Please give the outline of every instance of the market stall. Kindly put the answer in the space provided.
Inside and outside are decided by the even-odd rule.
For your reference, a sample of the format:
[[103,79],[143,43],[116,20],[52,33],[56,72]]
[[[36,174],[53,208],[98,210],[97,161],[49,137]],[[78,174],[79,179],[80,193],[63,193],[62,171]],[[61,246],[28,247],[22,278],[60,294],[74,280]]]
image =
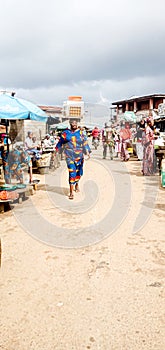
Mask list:
[[0,197],[1,203],[6,203],[14,200],[18,198],[24,196],[23,189],[18,188],[18,184],[15,184],[15,188],[11,183],[11,172],[17,170],[14,167],[16,163],[15,159],[13,163],[9,162],[10,156],[13,151],[14,150],[10,150],[9,143],[8,132],[9,120],[25,120],[41,121],[46,123],[47,119],[47,115],[38,107],[32,103],[23,99],[17,98],[6,93],[0,93],[0,123],[1,127],[0,131],[0,158],[1,170],[4,169],[5,174],[4,178],[10,177],[8,183],[3,183],[6,182],[1,174],[0,183],[1,181],[0,193]]

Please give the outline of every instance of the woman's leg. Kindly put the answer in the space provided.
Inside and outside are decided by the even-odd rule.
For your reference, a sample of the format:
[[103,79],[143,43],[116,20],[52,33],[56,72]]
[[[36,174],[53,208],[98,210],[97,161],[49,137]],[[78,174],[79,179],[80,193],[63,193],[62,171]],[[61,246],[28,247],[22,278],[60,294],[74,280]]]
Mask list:
[[103,159],[106,159],[107,151],[107,145],[104,141],[103,146]]
[[122,142],[121,147],[121,160],[125,161],[123,160],[125,160],[124,155],[124,142]]
[[76,167],[75,163],[71,160],[67,160],[67,165],[69,173],[69,187],[70,191],[69,195],[69,199],[73,199],[74,197],[73,193],[74,189],[75,182],[76,176]]
[[73,199],[74,197],[73,193],[74,187],[74,185],[72,184],[70,184],[70,188],[69,199]]
[[33,180],[32,165],[32,163],[29,167],[29,182],[31,183]]
[[75,187],[75,192],[80,192],[79,186],[79,182],[76,182]]
[[83,157],[78,165],[76,165],[76,171],[75,186],[75,192],[80,192],[79,185],[79,181],[81,177],[83,174],[83,169],[84,159]]

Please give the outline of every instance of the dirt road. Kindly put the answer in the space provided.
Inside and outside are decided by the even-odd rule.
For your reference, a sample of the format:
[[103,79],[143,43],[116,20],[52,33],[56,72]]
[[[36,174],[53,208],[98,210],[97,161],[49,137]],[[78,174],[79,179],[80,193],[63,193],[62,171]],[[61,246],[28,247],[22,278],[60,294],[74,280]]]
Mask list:
[[101,159],[101,154],[97,150],[85,164],[84,175],[81,182],[81,194],[76,194],[73,202],[67,198],[68,185],[67,180],[67,171],[63,160],[61,168],[51,175],[39,176],[41,181],[36,194],[20,205],[15,205],[10,211],[0,215],[0,228],[2,244],[2,257],[0,299],[0,349],[5,350],[123,350],[165,350],[164,324],[165,314],[165,190],[159,186],[159,177],[143,178],[140,172],[140,162],[133,160],[123,164],[117,159],[113,161]]

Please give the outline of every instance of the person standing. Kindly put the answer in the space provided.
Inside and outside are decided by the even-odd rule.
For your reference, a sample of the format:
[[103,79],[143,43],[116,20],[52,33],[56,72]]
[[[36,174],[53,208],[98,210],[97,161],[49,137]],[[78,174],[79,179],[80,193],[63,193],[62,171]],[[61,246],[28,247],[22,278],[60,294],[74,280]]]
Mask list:
[[138,160],[142,160],[143,158],[143,152],[142,137],[143,133],[145,129],[145,123],[144,119],[142,119],[139,124],[137,128],[136,139],[137,139],[136,146],[136,152],[138,159]]
[[128,161],[130,157],[129,154],[128,149],[127,149],[131,139],[132,139],[132,134],[130,128],[130,126],[128,122],[125,122],[125,126],[122,130],[121,128],[120,134],[121,142],[121,159],[124,161]]
[[103,151],[103,159],[106,159],[107,155],[107,148],[109,148],[110,158],[112,160],[113,160],[114,146],[114,136],[112,128],[110,128],[105,122],[105,127],[102,132]]
[[152,118],[153,117],[147,117],[146,122],[146,126],[144,131],[142,135],[143,154],[142,171],[143,175],[146,176],[153,175],[154,171],[154,133],[153,128],[154,122]]
[[83,174],[84,153],[85,154],[89,156],[87,157],[90,157],[90,153],[91,151],[89,146],[87,140],[86,136],[83,133],[78,127],[76,119],[72,121],[70,121],[70,129],[68,129],[64,130],[61,134],[60,139],[56,146],[56,150],[57,152],[61,150],[62,149],[64,149],[64,152],[67,166],[69,173],[69,186],[70,188],[69,199],[73,199],[74,197],[73,191],[78,192],[80,191],[79,186],[79,181]]
[[115,149],[116,157],[119,158],[120,158],[121,150],[121,145],[120,134],[117,132],[116,132],[114,137],[115,145]]
[[100,136],[100,132],[97,126],[96,125],[92,131],[92,145],[94,145],[95,139],[98,144],[99,142]]

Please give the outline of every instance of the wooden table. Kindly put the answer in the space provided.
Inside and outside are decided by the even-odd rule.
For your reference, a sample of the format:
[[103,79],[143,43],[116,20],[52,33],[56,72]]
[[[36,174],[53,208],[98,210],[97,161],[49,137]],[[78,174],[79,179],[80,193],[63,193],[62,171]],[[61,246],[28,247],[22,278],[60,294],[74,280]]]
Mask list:
[[10,203],[14,202],[13,201],[12,199],[8,199],[4,200],[0,200],[0,213],[4,213],[5,209],[9,209]]

